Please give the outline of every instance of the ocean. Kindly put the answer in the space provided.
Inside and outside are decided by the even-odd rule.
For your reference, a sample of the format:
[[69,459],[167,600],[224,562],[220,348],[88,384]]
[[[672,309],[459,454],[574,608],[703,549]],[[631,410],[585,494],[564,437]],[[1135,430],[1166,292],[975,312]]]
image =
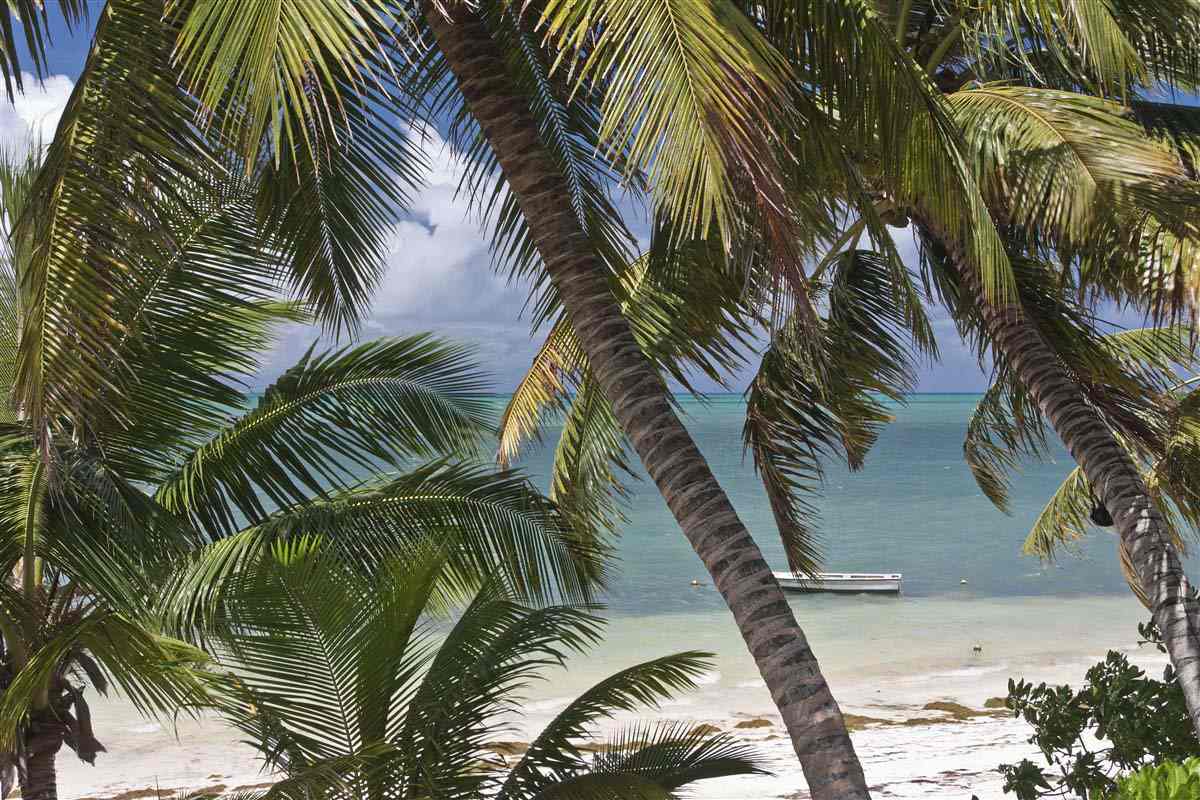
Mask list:
[[[999,511],[982,495],[962,457],[963,435],[979,395],[923,394],[911,396],[906,404],[890,404],[896,420],[885,428],[862,471],[850,472],[843,463],[829,462],[818,505],[825,568],[829,571],[903,572],[905,598],[999,598],[1056,595],[1120,595],[1128,592],[1119,570],[1113,534],[1101,529],[1050,565],[1020,553],[1022,542],[1042,507],[1075,464],[1063,448],[1055,447],[1049,463],[1031,463],[1014,476],[1010,516]],[[709,610],[722,606],[717,593],[691,591],[689,581],[707,577],[652,483],[643,474],[641,481],[630,481],[629,521],[618,539],[618,561],[606,600],[613,617]],[[772,564],[783,570],[787,565],[766,496],[740,438],[746,403],[740,395],[721,395],[702,401],[681,399],[684,420],[739,513]],[[519,464],[546,490],[558,428],[548,428],[544,446],[530,450]]]
[[[1150,671],[1162,671],[1163,657],[1137,643],[1136,624],[1149,616],[1128,591],[1118,568],[1113,533],[1098,530],[1050,565],[1020,553],[1021,544],[1035,517],[1074,463],[1060,447],[1048,463],[1028,464],[1013,480],[1011,516],[998,512],[981,493],[962,459],[962,438],[977,395],[916,395],[892,410],[895,416],[860,473],[831,462],[818,500],[826,570],[902,571],[905,588],[900,596],[790,595],[790,601],[843,711],[893,723],[870,725],[852,734],[877,797],[1002,798],[996,764],[1035,756],[1024,722],[991,714],[959,724],[941,724],[926,703],[949,700],[980,710],[987,699],[1005,695],[1010,676],[1054,683],[1075,682],[1109,649],[1123,650]],[[807,797],[801,775],[763,684],[725,607],[651,482],[630,481],[629,522],[620,533],[604,614],[608,620],[604,643],[533,685],[507,738],[526,739],[581,691],[618,669],[671,652],[695,648],[713,653],[712,668],[692,690],[643,715],[710,724],[753,739],[774,775],[703,785],[697,796],[721,799]],[[91,768],[64,752],[58,763],[63,798],[109,798],[150,788],[239,787],[263,781],[253,754],[218,720],[144,721],[120,698],[92,701],[97,733],[108,749]],[[703,402],[681,399],[685,421],[740,514],[773,565],[787,568],[765,495],[740,442],[744,402],[740,396],[716,396]],[[527,451],[519,465],[546,489],[557,430],[549,429],[545,446]],[[765,718],[772,725],[743,732],[737,724]]]

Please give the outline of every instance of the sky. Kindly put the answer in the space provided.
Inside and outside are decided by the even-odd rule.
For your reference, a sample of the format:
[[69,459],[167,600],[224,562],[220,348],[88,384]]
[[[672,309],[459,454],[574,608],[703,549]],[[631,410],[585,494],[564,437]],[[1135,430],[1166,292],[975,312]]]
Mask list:
[[[540,342],[523,313],[529,287],[511,283],[493,270],[484,231],[456,191],[461,171],[452,151],[436,138],[427,145],[432,166],[423,190],[414,197],[407,218],[397,224],[388,238],[386,272],[361,335],[370,337],[432,331],[447,338],[472,344],[498,392],[508,392],[525,372]],[[48,77],[40,83],[28,75],[24,92],[10,104],[0,100],[0,142],[17,145],[28,140],[31,133],[48,142],[83,64],[90,42],[90,30],[69,32],[58,19],[51,19],[53,42],[48,51]],[[934,309],[933,322],[941,353],[940,362],[919,367],[918,392],[977,392],[987,387],[987,377],[969,350],[958,338],[952,322],[941,309]],[[265,384],[288,366],[319,336],[317,330],[298,326],[285,332],[275,350],[266,357],[257,385]],[[727,388],[701,378],[695,386],[702,391],[743,391],[757,365],[752,358],[744,370],[729,377]],[[897,241],[909,260],[916,259],[912,237],[901,231]]]

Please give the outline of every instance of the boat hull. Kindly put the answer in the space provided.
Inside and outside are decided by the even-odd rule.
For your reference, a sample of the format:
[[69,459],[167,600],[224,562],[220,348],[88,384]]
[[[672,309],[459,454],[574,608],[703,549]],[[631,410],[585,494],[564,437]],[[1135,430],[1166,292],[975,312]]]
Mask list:
[[775,572],[774,574],[783,589],[790,591],[807,592],[868,593],[900,593],[902,586],[902,574],[844,573],[819,573],[816,579],[797,578],[789,572]]

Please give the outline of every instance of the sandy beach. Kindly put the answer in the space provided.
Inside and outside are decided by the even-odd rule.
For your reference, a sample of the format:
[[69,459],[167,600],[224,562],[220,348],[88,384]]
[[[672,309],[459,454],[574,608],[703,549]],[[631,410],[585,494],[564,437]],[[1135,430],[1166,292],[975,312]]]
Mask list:
[[[809,598],[795,601],[823,666],[853,729],[852,735],[876,798],[1002,799],[997,764],[1034,756],[1027,726],[1000,709],[985,707],[988,700],[1005,695],[1009,676],[1053,683],[1077,683],[1110,646],[1128,652],[1134,661],[1156,675],[1166,662],[1156,651],[1136,644],[1136,624],[1145,614],[1132,600],[1119,597],[973,599],[962,597],[885,601]],[[526,742],[576,694],[606,674],[639,660],[690,647],[717,652],[714,668],[695,691],[667,702],[653,717],[711,725],[754,743],[772,775],[700,783],[693,794],[712,800],[808,797],[790,744],[760,680],[726,616],[708,615],[618,618],[611,622],[605,644],[589,657],[578,657],[531,688],[524,717],[513,720],[502,741]],[[181,719],[175,724],[145,720],[115,697],[94,703],[98,735],[109,749],[92,768],[65,752],[60,758],[61,798],[132,799],[216,786],[229,790],[268,783],[251,750],[217,719]],[[605,724],[599,735],[636,720],[622,717]]]

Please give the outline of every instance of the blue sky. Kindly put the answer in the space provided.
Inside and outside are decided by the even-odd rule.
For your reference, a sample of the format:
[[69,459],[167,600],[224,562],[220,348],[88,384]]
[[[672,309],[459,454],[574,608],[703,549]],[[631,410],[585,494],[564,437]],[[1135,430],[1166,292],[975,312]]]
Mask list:
[[[510,284],[492,271],[486,243],[476,220],[471,219],[456,192],[460,171],[451,151],[436,141],[430,151],[433,166],[425,189],[415,198],[409,219],[397,224],[388,243],[387,274],[379,290],[363,336],[398,334],[427,330],[474,344],[498,391],[509,390],[526,368],[538,344],[521,314],[528,287]],[[15,104],[0,106],[0,139],[19,142],[33,129],[49,139],[90,46],[89,31],[68,32],[58,19],[52,19],[53,44],[49,49],[49,76],[41,86],[31,79]],[[942,357],[938,364],[922,366],[918,390],[928,392],[966,392],[983,390],[987,381],[969,350],[959,341],[950,320],[938,308],[934,320]],[[287,366],[317,337],[314,330],[298,328],[287,332],[264,366],[263,382]],[[754,365],[729,381],[735,390],[744,389]],[[910,237],[899,234],[902,251],[914,253]],[[711,392],[720,388],[703,381],[698,387]]]

